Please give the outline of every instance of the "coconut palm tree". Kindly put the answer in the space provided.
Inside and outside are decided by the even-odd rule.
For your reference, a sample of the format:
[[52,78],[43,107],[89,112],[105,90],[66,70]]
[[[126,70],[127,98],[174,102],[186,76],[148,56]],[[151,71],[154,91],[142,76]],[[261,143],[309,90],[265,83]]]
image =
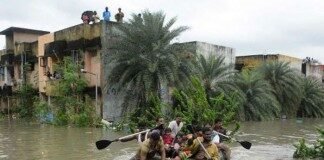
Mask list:
[[303,83],[302,84],[303,94],[299,108],[298,113],[301,114],[297,116],[309,117],[313,117],[320,118],[324,117],[324,98],[323,100],[324,94],[324,88],[322,84],[318,81],[315,79],[308,77],[302,80]]
[[198,73],[200,76],[203,82],[207,96],[207,98],[210,103],[210,97],[214,94],[218,95],[222,93],[222,94],[229,95],[232,93],[237,91],[237,88],[233,80],[233,76],[235,72],[232,66],[224,64],[224,57],[220,56],[212,55],[207,56],[209,57],[204,57],[203,55],[199,55],[197,69],[198,67]]
[[272,61],[272,62],[265,63],[265,64],[260,67],[260,72],[263,73],[265,80],[269,82],[273,89],[277,99],[281,106],[281,111],[283,115],[291,116],[295,116],[297,110],[300,103],[301,97],[300,76],[293,69],[289,67],[289,63],[285,62]]
[[138,102],[136,106],[142,106],[148,99],[148,95],[152,93],[158,95],[162,85],[168,86],[184,80],[179,78],[185,78],[189,73],[182,68],[184,63],[180,58],[178,48],[170,43],[172,40],[188,29],[189,28],[183,26],[174,28],[173,25],[176,21],[176,18],[172,18],[166,22],[165,19],[165,14],[161,12],[152,13],[148,11],[144,11],[141,18],[134,14],[132,15],[132,19],[118,27],[121,32],[121,37],[119,42],[114,46],[116,50],[116,54],[110,54],[108,62],[112,64],[112,68],[110,73],[108,76],[108,84],[118,84],[119,88],[126,88],[128,89],[126,102],[130,98]]
[[236,76],[236,83],[241,90],[242,90],[245,95],[245,100],[241,106],[238,113],[240,120],[260,120],[273,119],[277,117],[280,111],[280,106],[273,93],[274,93],[269,83],[263,79],[262,75],[258,72],[254,71],[245,70]]

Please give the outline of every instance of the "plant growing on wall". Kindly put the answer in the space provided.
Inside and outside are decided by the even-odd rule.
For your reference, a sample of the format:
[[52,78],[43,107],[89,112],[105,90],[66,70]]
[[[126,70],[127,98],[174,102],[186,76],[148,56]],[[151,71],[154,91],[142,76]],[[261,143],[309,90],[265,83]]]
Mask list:
[[85,97],[83,91],[87,85],[87,83],[84,77],[80,75],[80,70],[81,66],[76,63],[74,63],[71,57],[65,57],[62,62],[59,62],[54,68],[58,73],[62,74],[62,78],[58,80],[54,83],[54,104],[53,111],[55,115],[54,118],[54,124],[60,125],[73,124],[79,126],[87,126],[94,125],[98,119],[95,114],[94,107],[90,102],[89,98]]
[[33,97],[37,96],[37,90],[33,89],[31,85],[32,84],[27,84],[25,83],[20,86],[17,92],[17,97],[19,104],[18,102],[18,107],[17,109],[20,116],[20,117],[25,118],[30,118],[34,116],[33,99]]

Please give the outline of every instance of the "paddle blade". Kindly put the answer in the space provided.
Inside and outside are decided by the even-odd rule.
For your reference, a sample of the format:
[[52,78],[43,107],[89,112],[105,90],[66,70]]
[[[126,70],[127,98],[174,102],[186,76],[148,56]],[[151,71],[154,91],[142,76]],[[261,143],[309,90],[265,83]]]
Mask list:
[[249,149],[251,148],[252,144],[250,142],[246,141],[239,141],[239,142],[244,148]]
[[99,149],[100,150],[105,148],[109,146],[113,141],[107,140],[100,140],[96,142],[96,146],[98,150]]

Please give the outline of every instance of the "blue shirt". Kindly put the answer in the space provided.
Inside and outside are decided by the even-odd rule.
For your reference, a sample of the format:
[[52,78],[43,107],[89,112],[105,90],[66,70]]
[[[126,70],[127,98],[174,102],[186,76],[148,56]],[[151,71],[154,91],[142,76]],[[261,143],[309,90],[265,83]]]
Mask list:
[[110,21],[110,17],[111,15],[109,11],[104,11],[103,14],[103,19],[106,21]]

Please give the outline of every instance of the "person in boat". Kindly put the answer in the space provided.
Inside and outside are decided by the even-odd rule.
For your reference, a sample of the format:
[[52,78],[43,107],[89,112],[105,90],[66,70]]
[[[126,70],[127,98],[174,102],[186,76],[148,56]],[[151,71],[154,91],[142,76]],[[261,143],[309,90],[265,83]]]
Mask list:
[[183,126],[182,117],[178,115],[177,115],[175,120],[174,120],[170,122],[168,127],[171,128],[172,136],[172,137],[176,137],[177,133],[180,131]]
[[158,130],[153,130],[150,135],[150,137],[141,144],[135,156],[129,160],[150,160],[154,158],[157,155],[161,156],[160,160],[166,160],[166,155],[164,147],[163,140]]
[[[144,133],[141,134],[137,135],[136,135],[126,138],[119,140],[122,142],[126,142],[134,140],[136,140],[140,143],[141,143],[146,140],[148,136],[148,132]],[[138,125],[137,133],[138,132],[140,132],[148,129],[147,126],[147,124],[143,122],[139,122]]]
[[167,151],[167,157],[174,158],[178,156],[179,156],[179,152],[185,148],[187,140],[187,136],[181,132],[180,132],[175,136],[177,137],[173,140],[173,144],[171,146],[171,151],[168,153]]
[[165,121],[163,117],[157,117],[156,120],[156,126],[158,126],[162,125],[162,126],[159,130],[161,135],[165,134],[164,133],[165,127]]
[[[228,145],[227,145],[223,143],[227,138],[221,135],[222,134],[225,135],[227,134],[227,130],[224,128],[223,127],[222,120],[217,118],[214,122],[215,122],[214,126],[213,127],[213,132],[214,130],[213,136],[213,140],[212,140],[223,154],[225,160],[230,160],[231,151]],[[222,133],[220,134],[217,133]]]
[[[212,131],[210,128],[206,127],[205,127],[203,128],[202,129],[202,136],[201,136],[198,134],[200,136],[195,138],[194,139],[191,144],[188,141],[188,145],[179,156],[174,159],[175,160],[191,159],[194,160],[219,160],[219,155],[217,146],[210,140],[212,140],[211,135],[212,137]],[[204,147],[204,148],[200,145],[200,141]]]
[[173,138],[171,134],[171,130],[170,128],[166,128],[163,135],[162,136],[163,142],[165,147],[166,153],[166,157],[171,158],[173,158],[174,154],[175,151],[173,147],[175,138]]

